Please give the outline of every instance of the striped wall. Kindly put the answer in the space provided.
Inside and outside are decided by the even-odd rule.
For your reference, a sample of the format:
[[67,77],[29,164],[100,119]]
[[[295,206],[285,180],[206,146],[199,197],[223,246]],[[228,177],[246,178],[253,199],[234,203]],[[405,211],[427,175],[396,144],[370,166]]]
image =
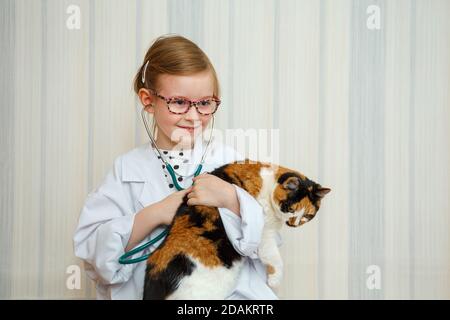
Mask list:
[[[449,123],[450,119],[450,2],[443,0],[242,0],[156,0],[1,0],[0,5],[0,115],[0,299],[47,298],[80,299],[95,297],[95,288],[83,272],[83,264],[73,256],[72,237],[84,199],[101,181],[117,156],[147,141],[139,116],[139,106],[132,90],[132,79],[152,41],[161,34],[176,33],[192,39],[208,54],[218,73],[221,84],[223,106],[215,119],[219,129],[279,129],[279,161],[284,165],[296,168],[334,190],[325,198],[317,219],[298,230],[283,230],[282,252],[285,262],[285,278],[279,295],[283,299],[450,299]],[[78,6],[81,16],[80,29],[70,30],[66,25],[70,5]],[[67,283],[71,270],[81,267],[81,288],[72,288]],[[370,29],[373,13],[380,10],[380,29]]]

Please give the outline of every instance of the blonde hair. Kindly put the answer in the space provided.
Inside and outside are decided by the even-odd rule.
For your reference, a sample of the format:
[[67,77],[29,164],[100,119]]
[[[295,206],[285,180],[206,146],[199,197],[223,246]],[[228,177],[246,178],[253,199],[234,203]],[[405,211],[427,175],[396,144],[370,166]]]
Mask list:
[[[170,34],[158,37],[153,43],[146,53],[144,60],[134,79],[134,90],[137,95],[141,88],[148,88],[158,91],[158,77],[163,74],[178,75],[191,75],[199,72],[210,71],[213,78],[214,92],[214,96],[220,98],[220,88],[218,78],[215,69],[207,56],[195,43],[184,37],[177,35]],[[142,79],[146,79],[143,84]]]

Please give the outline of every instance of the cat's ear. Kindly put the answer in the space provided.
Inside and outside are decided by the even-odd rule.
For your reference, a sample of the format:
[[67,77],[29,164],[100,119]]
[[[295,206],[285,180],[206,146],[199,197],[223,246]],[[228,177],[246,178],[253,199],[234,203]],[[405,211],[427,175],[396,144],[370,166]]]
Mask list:
[[295,190],[299,188],[300,182],[300,178],[293,176],[294,177],[289,177],[283,184],[283,188],[287,190]]
[[331,191],[331,189],[329,188],[321,187],[319,184],[318,187],[314,192],[314,193],[318,198],[322,199],[325,195]]

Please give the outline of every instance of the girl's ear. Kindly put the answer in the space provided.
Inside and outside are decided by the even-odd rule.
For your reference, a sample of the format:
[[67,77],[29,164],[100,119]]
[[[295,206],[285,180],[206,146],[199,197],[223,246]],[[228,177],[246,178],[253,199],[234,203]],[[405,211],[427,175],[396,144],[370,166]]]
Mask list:
[[[138,95],[142,105],[145,107],[148,107],[154,103],[153,98],[153,97],[147,89],[143,88],[142,88],[138,91]],[[153,108],[148,108],[147,111],[151,113],[153,113]]]

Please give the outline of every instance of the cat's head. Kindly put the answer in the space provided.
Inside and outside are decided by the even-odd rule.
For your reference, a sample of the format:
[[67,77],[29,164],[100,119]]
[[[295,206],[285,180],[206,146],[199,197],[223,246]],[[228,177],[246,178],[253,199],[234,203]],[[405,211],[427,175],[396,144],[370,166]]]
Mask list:
[[296,171],[284,170],[276,178],[276,184],[273,190],[271,199],[277,215],[290,227],[297,227],[313,219],[320,208],[321,200],[332,189],[323,187],[319,184],[309,179]]

